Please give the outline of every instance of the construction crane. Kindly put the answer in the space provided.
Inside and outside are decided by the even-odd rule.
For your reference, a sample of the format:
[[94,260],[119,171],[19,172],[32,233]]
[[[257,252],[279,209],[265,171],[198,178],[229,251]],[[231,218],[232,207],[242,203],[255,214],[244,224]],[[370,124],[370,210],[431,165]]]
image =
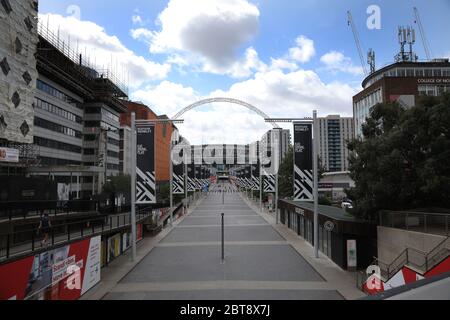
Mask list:
[[415,8],[414,6],[415,22],[418,25],[422,40],[426,56],[427,60],[431,60],[432,58],[432,54],[429,43],[428,42],[424,28],[420,18],[419,12],[416,6]]
[[347,11],[348,21],[348,26],[351,26],[355,41],[360,59],[364,74],[365,75],[367,76],[368,74],[366,65],[360,40],[358,32],[353,20],[352,15],[350,11]]

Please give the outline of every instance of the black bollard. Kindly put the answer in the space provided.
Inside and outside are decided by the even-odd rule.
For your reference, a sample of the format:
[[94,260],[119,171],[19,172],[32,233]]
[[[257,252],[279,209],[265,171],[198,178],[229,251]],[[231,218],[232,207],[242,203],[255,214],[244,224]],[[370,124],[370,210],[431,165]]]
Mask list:
[[222,213],[221,215],[222,219],[221,217],[222,222],[221,227],[222,231],[221,248],[221,254],[222,262],[223,264],[225,260],[224,257],[224,213]]

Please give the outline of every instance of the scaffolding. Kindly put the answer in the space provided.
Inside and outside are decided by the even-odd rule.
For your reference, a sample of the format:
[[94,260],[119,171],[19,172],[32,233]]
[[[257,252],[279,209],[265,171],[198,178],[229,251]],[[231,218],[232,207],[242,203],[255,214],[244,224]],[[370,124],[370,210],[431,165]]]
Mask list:
[[[128,96],[128,85],[109,68],[101,68],[92,63],[89,58],[80,53],[76,52],[71,46],[70,41],[67,42],[60,37],[59,34],[56,34],[40,21],[38,23],[38,35],[49,45],[41,44],[40,46],[38,56],[45,57],[47,62],[56,64],[64,71],[69,71],[68,75],[74,75],[82,78],[86,78],[90,80],[94,91],[99,90],[100,92],[95,96],[103,95],[106,91],[114,98],[124,98]],[[63,55],[66,61],[60,61],[63,59],[54,59],[56,53],[52,52],[52,48],[56,49],[59,53]]]

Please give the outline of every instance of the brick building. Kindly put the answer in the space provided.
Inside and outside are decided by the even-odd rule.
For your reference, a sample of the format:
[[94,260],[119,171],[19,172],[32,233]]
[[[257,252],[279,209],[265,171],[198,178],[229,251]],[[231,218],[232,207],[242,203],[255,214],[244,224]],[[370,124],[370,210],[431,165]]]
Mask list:
[[448,59],[435,59],[428,62],[398,62],[387,66],[369,75],[362,83],[363,90],[353,97],[353,103],[355,134],[357,137],[362,135],[362,126],[369,115],[372,107],[379,103],[396,102],[406,107],[411,107],[415,105],[421,95],[439,96],[444,92],[450,92],[450,63]]
[[[162,123],[155,123],[155,169],[156,181],[160,183],[169,182],[170,178],[169,163],[169,147],[171,136],[176,127],[169,123],[162,122]],[[158,116],[147,106],[139,102],[124,101],[124,104],[128,107],[128,112],[121,115],[120,122],[122,127],[125,126],[131,126],[131,113],[135,112],[136,116],[136,120],[152,120],[168,118],[165,116]]]

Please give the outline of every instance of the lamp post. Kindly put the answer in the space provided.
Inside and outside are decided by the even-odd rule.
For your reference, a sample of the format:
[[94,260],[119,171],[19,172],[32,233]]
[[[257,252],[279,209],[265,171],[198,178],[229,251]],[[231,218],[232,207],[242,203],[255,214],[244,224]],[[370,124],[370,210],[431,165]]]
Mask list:
[[[314,186],[313,190],[314,204],[314,252],[315,258],[319,258],[318,241],[318,153],[319,143],[318,139],[319,131],[317,119],[317,110],[313,110],[313,117],[295,118],[266,118],[265,121],[271,123],[277,122],[288,123],[299,121],[309,122],[313,122],[313,131],[314,135],[313,146],[313,164]],[[278,196],[278,173],[276,176],[276,199]],[[278,219],[278,213],[277,216]]]
[[134,262],[136,258],[136,203],[135,205],[136,199],[136,175],[137,155],[136,153],[137,145],[135,113],[133,112],[131,115],[131,137],[132,141],[131,146],[131,164],[132,162],[131,169],[131,220],[132,240],[131,238],[132,246],[132,261]]
[[318,239],[318,156],[319,140],[318,142],[319,130],[317,120],[317,112],[315,109],[313,112],[313,129],[314,133],[313,142],[313,160],[314,182],[314,253],[316,258],[319,258]]

